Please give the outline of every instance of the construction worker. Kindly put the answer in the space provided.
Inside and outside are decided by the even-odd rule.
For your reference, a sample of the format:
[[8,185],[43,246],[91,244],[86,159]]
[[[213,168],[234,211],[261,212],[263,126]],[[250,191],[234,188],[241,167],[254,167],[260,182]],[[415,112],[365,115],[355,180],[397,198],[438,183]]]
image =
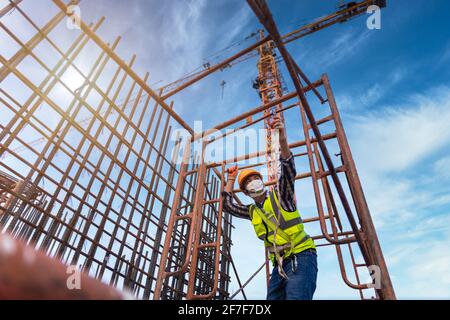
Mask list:
[[233,186],[238,173],[237,165],[228,169],[228,177],[226,187],[223,196],[223,209],[233,216],[250,220],[259,239],[263,240],[273,266],[267,294],[267,300],[311,300],[316,289],[317,271],[317,256],[314,242],[304,230],[302,221],[296,206],[294,191],[296,170],[293,156],[288,145],[284,126],[279,117],[275,117],[270,127],[279,131],[281,172],[277,181],[276,188],[269,192],[265,187],[261,175],[258,171],[246,169],[241,171],[238,178],[238,184],[243,193],[254,200],[254,204],[248,205],[242,205],[233,201]]

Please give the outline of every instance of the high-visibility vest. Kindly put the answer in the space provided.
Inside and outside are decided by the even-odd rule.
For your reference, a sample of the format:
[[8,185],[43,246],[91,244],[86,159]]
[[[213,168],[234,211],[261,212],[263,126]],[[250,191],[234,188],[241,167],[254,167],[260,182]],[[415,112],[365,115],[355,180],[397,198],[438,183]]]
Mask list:
[[[305,232],[303,223],[298,210],[291,212],[285,210],[281,207],[275,191],[271,191],[264,202],[262,209],[253,204],[250,206],[249,211],[253,227],[258,238],[264,241],[265,247],[269,250],[274,247],[274,241],[276,241],[275,245],[282,248],[287,247],[283,254],[284,258],[311,248],[316,248],[313,239]],[[269,256],[273,264],[275,262],[275,254],[271,252]],[[274,237],[275,228],[278,224],[276,239]],[[277,218],[279,212],[279,222]]]

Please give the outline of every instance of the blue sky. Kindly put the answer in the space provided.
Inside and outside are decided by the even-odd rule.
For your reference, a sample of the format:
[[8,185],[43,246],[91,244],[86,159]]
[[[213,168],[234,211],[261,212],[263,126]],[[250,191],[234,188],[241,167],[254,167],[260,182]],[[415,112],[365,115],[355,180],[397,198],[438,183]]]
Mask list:
[[[391,0],[382,12],[382,30],[367,30],[365,17],[332,27],[290,44],[289,49],[298,63],[313,81],[325,73],[329,75],[388,265],[398,298],[450,298],[450,234],[450,25],[448,17],[450,2],[443,0]],[[111,42],[118,35],[124,37],[117,53],[125,59],[136,53],[138,57],[135,69],[141,74],[148,70],[154,87],[177,79],[208,61],[215,62],[252,43],[255,38],[243,40],[261,27],[244,1],[234,0],[219,1],[193,0],[163,1],[151,0],[97,0],[81,2],[82,18],[88,22],[97,21],[103,14],[107,19],[99,33]],[[252,59],[212,76],[174,97],[175,109],[190,125],[201,119],[205,128],[259,105],[258,97],[251,87],[251,81],[256,75],[256,60]],[[282,34],[335,10],[337,1],[289,0],[271,0],[269,4]],[[233,256],[243,279],[249,277],[262,262],[263,250],[247,221],[235,221]],[[315,298],[357,298],[356,293],[342,284],[333,248],[319,251],[319,280]],[[249,285],[247,292],[249,298],[265,298],[264,278],[262,274]],[[301,211],[314,208],[305,186],[298,184],[297,194]],[[41,3],[24,5],[38,14],[51,8]],[[235,43],[240,43],[211,60],[211,55]],[[297,127],[293,120],[287,119],[287,129]],[[291,92],[293,87],[285,72],[287,86]],[[220,84],[226,80],[223,99]],[[233,281],[231,288],[236,290],[237,284]],[[290,140],[299,138],[292,133]]]

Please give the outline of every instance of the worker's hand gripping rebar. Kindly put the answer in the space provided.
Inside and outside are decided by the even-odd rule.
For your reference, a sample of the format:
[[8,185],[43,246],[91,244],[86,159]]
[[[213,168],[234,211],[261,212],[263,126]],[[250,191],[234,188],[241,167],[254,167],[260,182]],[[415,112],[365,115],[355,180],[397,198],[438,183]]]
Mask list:
[[[283,266],[283,256],[280,256],[279,252],[277,249],[276,242],[279,225],[281,211],[279,205],[279,203],[275,201],[278,210],[276,210],[277,214],[276,218],[277,222],[275,226],[274,234],[273,249],[274,253],[279,269],[279,275],[288,280],[289,277],[287,275],[284,271]],[[284,126],[279,116],[274,116],[270,124],[271,134],[277,133],[272,141],[278,141],[279,139],[280,130],[284,130]],[[270,150],[271,153],[275,155],[274,162],[277,164],[278,159],[276,159],[277,152],[275,152],[279,150]],[[278,184],[279,176],[277,175],[275,176],[276,188],[278,188]],[[273,148],[274,147],[279,145],[273,144]],[[291,249],[289,245],[289,251]],[[272,202],[272,207],[274,204]]]

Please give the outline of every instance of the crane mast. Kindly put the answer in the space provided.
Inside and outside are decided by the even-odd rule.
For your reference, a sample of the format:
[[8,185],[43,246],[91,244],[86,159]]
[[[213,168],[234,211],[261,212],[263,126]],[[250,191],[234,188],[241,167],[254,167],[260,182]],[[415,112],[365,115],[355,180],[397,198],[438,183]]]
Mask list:
[[[274,43],[271,40],[262,44],[258,50],[259,56],[258,65],[258,75],[253,85],[258,91],[263,105],[267,105],[271,102],[280,98],[283,96],[282,78],[277,63]],[[276,181],[279,171],[279,161],[280,149],[279,142],[277,138],[277,133],[270,126],[271,122],[277,113],[284,124],[284,118],[282,112],[280,112],[282,108],[282,104],[278,104],[264,111],[265,118],[264,122],[266,146],[267,174],[268,182]],[[259,33],[261,40],[265,38],[264,31],[260,29]]]

